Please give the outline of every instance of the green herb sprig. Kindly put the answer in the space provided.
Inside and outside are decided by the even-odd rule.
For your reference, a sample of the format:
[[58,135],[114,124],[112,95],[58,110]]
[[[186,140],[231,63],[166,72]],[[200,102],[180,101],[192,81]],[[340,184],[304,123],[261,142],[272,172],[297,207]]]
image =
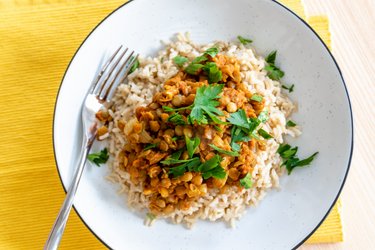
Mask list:
[[87,156],[87,159],[91,162],[100,167],[100,164],[102,164],[106,163],[109,158],[109,156],[107,148],[104,148],[104,149],[97,153],[92,153]]

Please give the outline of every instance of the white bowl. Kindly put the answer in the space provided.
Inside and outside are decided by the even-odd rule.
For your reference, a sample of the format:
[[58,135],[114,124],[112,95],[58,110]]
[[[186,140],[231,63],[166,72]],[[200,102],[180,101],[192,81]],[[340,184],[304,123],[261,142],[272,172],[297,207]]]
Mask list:
[[81,141],[80,109],[84,96],[100,65],[109,53],[121,43],[145,55],[152,55],[162,46],[159,40],[168,40],[178,32],[189,31],[194,42],[209,42],[215,40],[234,40],[238,34],[252,38],[257,52],[264,55],[274,49],[278,50],[277,62],[286,73],[283,82],[295,84],[295,91],[290,95],[292,99],[298,102],[299,110],[292,118],[303,128],[303,135],[290,142],[300,147],[299,155],[303,157],[319,150],[319,155],[310,167],[297,169],[289,176],[281,177],[281,190],[271,190],[257,208],[251,207],[234,229],[230,229],[222,222],[200,222],[190,231],[181,226],[159,221],[152,227],[145,227],[141,218],[127,208],[123,197],[116,193],[118,187],[106,181],[104,177],[108,172],[107,168],[88,165],[83,175],[75,201],[75,208],[86,225],[109,248],[121,249],[289,249],[298,247],[315,231],[327,215],[337,199],[347,176],[353,148],[353,127],[350,103],[345,84],[337,64],[325,45],[317,35],[305,22],[279,3],[268,0],[137,0],[125,4],[112,13],[94,29],[82,44],[73,58],[66,72],[60,88],[55,108],[54,125],[54,151],[59,173],[65,189],[69,186],[74,169]]

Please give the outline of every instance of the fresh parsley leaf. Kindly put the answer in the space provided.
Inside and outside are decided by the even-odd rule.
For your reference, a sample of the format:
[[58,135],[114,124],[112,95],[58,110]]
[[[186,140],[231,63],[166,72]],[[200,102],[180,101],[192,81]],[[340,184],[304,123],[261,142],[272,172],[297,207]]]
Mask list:
[[284,163],[288,172],[288,175],[290,175],[294,168],[299,167],[301,167],[309,165],[313,161],[315,157],[318,153],[319,152],[316,152],[309,157],[305,159],[301,160],[298,159],[293,157],[289,159]]
[[199,157],[195,157],[188,160],[182,164],[174,167],[171,167],[169,170],[169,174],[171,174],[175,177],[177,177],[182,176],[185,172],[190,171],[192,171],[198,167],[201,162],[200,161]]
[[147,144],[144,148],[143,150],[145,151],[150,149],[155,148],[158,146],[158,143],[153,143],[155,144],[149,143],[151,144]]
[[213,47],[208,49],[203,53],[206,55],[211,55],[209,56],[214,57],[219,53],[219,49],[215,47]]
[[140,64],[138,59],[136,59],[136,60],[130,69],[129,74],[134,72],[139,66]]
[[168,106],[162,106],[163,110],[166,112],[174,112],[176,111],[189,109],[192,107],[190,106],[183,107],[177,108],[172,108]]
[[176,125],[186,125],[186,123],[182,115],[178,113],[173,113],[175,114],[170,115],[167,120],[167,121],[172,123]]
[[266,110],[264,110],[259,114],[257,118],[260,122],[264,123],[269,119],[268,110],[264,109]]
[[244,128],[249,129],[249,125],[247,115],[246,117],[246,113],[243,109],[239,109],[237,112],[233,113],[230,114],[230,118],[229,116],[227,119],[230,123],[239,127],[240,127]]
[[225,171],[222,167],[218,166],[213,169],[207,172],[202,173],[202,177],[205,179],[207,179],[211,177],[218,179],[224,179],[226,176],[227,175]]
[[272,51],[265,59],[268,64],[270,64],[274,65],[275,63],[277,53],[276,49],[275,51]]
[[217,85],[202,86],[197,89],[195,98],[189,118],[190,123],[192,124],[196,121],[199,124],[208,124],[208,118],[212,119],[215,123],[222,124],[226,124],[223,122],[216,116],[222,116],[223,112],[215,107],[219,106],[219,101],[215,100],[215,99],[219,98],[219,94],[221,93],[224,86],[223,84],[215,84]]
[[237,143],[240,142],[247,142],[251,140],[251,138],[240,128],[242,127],[233,126],[231,132],[231,141],[230,145],[233,151],[239,152],[240,150],[240,145]]
[[294,91],[294,84],[292,84],[292,85],[288,87],[287,85],[282,85],[282,88],[288,90],[289,92],[290,93]]
[[291,120],[289,120],[286,124],[286,126],[291,127],[295,127],[297,124]]
[[231,156],[236,157],[234,156],[239,156],[239,153],[237,152],[230,151],[224,150],[212,144],[209,144],[210,148],[211,147],[218,152],[221,153]]
[[249,99],[251,100],[259,102],[262,102],[263,98],[264,97],[258,94],[253,94],[251,98]]
[[198,166],[197,170],[202,173],[202,177],[205,179],[212,177],[219,179],[222,179],[226,177],[226,173],[224,169],[220,166],[221,158],[219,155],[215,155],[215,156],[211,158],[205,162]]
[[269,139],[273,138],[269,133],[262,129],[259,129],[258,132],[258,134],[264,138],[265,139]]
[[106,163],[109,158],[109,156],[107,148],[104,148],[104,149],[97,153],[94,153],[90,154],[87,156],[88,160],[95,164],[96,164],[99,168],[101,163],[102,164]]
[[208,77],[208,80],[210,84],[212,83],[216,83],[222,80],[222,73],[218,67],[217,67],[216,63],[212,62],[208,62],[202,69],[205,71]]
[[240,185],[246,189],[247,189],[251,188],[253,184],[250,173],[247,173],[245,177],[241,179],[240,180]]
[[196,63],[192,63],[190,64],[185,68],[185,72],[192,75],[198,75],[198,74],[200,71],[204,66],[203,64]]
[[293,148],[288,144],[281,144],[278,149],[277,151],[284,160],[282,167],[284,164],[288,172],[288,176],[291,173],[294,168],[298,167],[302,167],[310,164],[318,153],[318,152],[315,153],[309,157],[305,159],[301,160],[296,156],[298,150],[298,146]]
[[189,60],[185,57],[181,56],[177,56],[173,58],[174,63],[178,66],[181,67]]
[[267,74],[270,79],[275,80],[279,80],[284,76],[284,72],[274,65],[266,65],[264,69],[268,72]]
[[197,137],[191,139],[187,136],[185,136],[186,147],[188,152],[189,157],[190,157],[191,159],[194,154],[200,143],[200,139],[201,138]]
[[243,37],[239,35],[238,37],[237,35],[238,40],[244,45],[246,45],[253,42],[251,39],[248,39]]

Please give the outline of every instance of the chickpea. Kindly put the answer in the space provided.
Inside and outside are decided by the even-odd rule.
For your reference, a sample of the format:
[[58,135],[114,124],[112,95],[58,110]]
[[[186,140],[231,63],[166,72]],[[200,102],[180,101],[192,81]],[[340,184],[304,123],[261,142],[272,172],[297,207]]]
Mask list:
[[197,175],[193,177],[191,181],[194,185],[199,186],[202,184],[203,180],[202,176],[201,175]]
[[203,194],[207,193],[207,185],[205,184],[201,184],[203,185],[199,186],[200,193]]
[[160,195],[164,198],[168,197],[169,195],[169,193],[167,189],[163,187],[160,187],[158,191],[159,191]]
[[164,141],[161,141],[159,144],[159,149],[163,151],[167,151],[169,148],[168,144]]
[[156,109],[156,113],[160,118],[163,113],[163,110],[161,108],[157,108],[159,109]]
[[211,152],[207,154],[205,158],[205,160],[208,160],[215,156],[215,153],[213,152]]
[[155,132],[159,131],[160,127],[160,125],[158,121],[150,121],[150,127],[151,131]]
[[186,160],[189,159],[189,156],[187,151],[184,151],[181,157],[182,157],[182,160]]
[[164,135],[169,135],[171,137],[175,136],[174,135],[174,130],[172,129],[168,129],[164,131]]
[[191,172],[185,172],[183,176],[180,177],[181,181],[187,182],[192,180],[193,176]]
[[189,189],[188,187],[187,193],[188,197],[192,198],[193,197],[199,196],[200,192],[198,187],[193,184],[189,184]]
[[162,178],[160,185],[161,183],[161,186],[165,188],[169,188],[171,186],[171,182],[170,179],[166,178],[164,178],[163,180]]
[[122,132],[125,126],[125,122],[121,120],[120,119],[117,123],[117,126]]
[[143,193],[145,195],[150,195],[154,193],[154,191],[150,188],[144,188]]
[[143,128],[142,123],[138,122],[135,122],[134,126],[133,127],[133,131],[138,134],[142,132],[142,126]]
[[179,209],[183,210],[187,210],[189,209],[191,205],[190,202],[181,200],[182,201],[179,201],[178,205]]
[[100,127],[97,131],[97,137],[101,136],[107,133],[108,132],[108,128],[105,126]]
[[184,127],[183,130],[183,134],[188,137],[191,138],[193,136],[193,132],[191,127]]
[[222,179],[213,178],[213,185],[218,188],[220,188],[224,186],[226,182],[227,178],[227,175],[226,178]]
[[150,184],[153,188],[154,187],[158,186],[159,182],[159,180],[156,176],[156,178],[152,178],[150,182]]
[[179,107],[184,104],[184,100],[185,98],[183,96],[179,95],[175,95],[172,100],[172,104],[177,107]]
[[155,110],[161,107],[160,106],[158,103],[153,102],[153,104],[152,102],[149,106],[150,108]]
[[228,172],[228,176],[233,180],[235,181],[238,180],[240,174],[238,170],[236,169],[238,168],[230,168]]
[[183,134],[183,127],[181,125],[177,125],[175,128],[175,134],[178,136],[182,136]]
[[165,208],[166,206],[166,204],[164,200],[162,199],[157,199],[155,202],[156,205],[161,208]]
[[227,103],[230,103],[230,98],[227,96],[223,96],[219,99],[220,103],[221,103],[225,106],[229,104]]
[[164,210],[163,212],[166,214],[169,214],[173,212],[174,210],[174,206],[172,204],[168,204]]
[[185,100],[185,105],[190,105],[194,102],[195,98],[195,94],[191,94],[187,96]]
[[185,194],[186,192],[186,190],[184,186],[178,186],[175,188],[175,192],[177,196],[181,196]]
[[109,117],[109,113],[108,112],[103,110],[100,110],[96,113],[96,117],[98,120],[103,122],[108,120]]
[[163,122],[167,122],[167,121],[169,117],[170,116],[166,113],[162,113],[161,116],[160,116]]
[[154,166],[150,167],[148,171],[148,175],[152,178],[158,177],[156,176],[161,172],[161,168],[160,167],[156,165],[157,166]]
[[231,102],[229,102],[226,107],[226,108],[229,113],[233,113],[237,111],[237,105],[235,103]]

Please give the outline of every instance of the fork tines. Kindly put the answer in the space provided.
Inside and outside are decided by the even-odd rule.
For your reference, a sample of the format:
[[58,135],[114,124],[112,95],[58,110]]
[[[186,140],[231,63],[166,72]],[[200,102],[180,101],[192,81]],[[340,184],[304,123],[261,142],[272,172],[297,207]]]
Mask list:
[[134,55],[134,51],[130,52],[128,48],[125,48],[121,45],[115,52],[107,61],[104,65],[98,76],[93,84],[92,90],[92,94],[96,95],[100,101],[105,101],[109,102],[111,100],[114,93],[119,83],[123,82],[129,73],[131,68],[138,58],[138,54]]

